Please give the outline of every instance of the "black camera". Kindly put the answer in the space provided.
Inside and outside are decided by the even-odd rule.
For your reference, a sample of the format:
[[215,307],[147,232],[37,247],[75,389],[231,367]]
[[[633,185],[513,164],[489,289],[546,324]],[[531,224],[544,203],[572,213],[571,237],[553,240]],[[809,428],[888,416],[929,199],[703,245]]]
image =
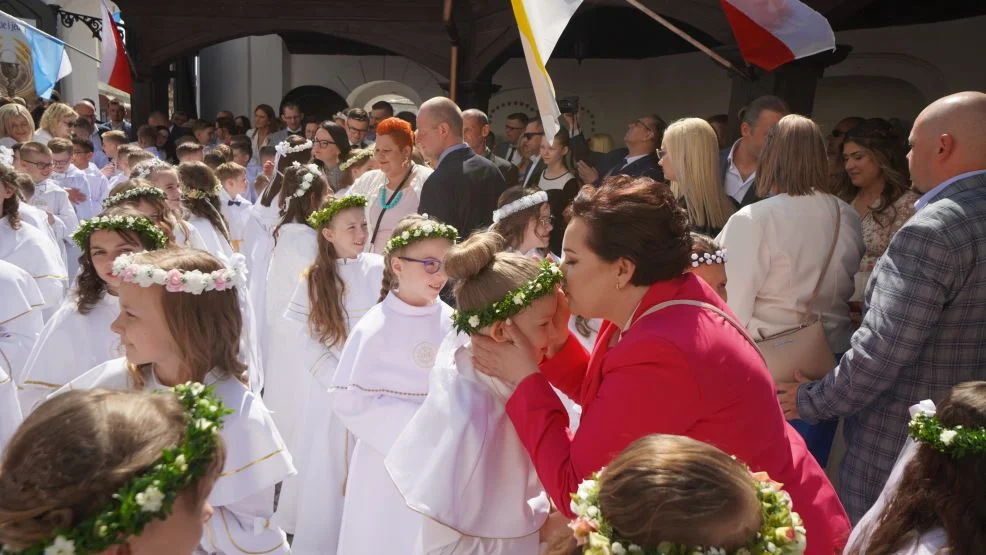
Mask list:
[[579,97],[567,97],[557,99],[557,103],[560,111],[563,114],[576,114],[579,110]]

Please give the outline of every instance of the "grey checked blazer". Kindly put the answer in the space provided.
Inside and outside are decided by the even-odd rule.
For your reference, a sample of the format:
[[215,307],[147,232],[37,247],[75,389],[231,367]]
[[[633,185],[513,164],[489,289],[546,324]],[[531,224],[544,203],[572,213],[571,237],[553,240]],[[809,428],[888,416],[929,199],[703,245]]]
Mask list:
[[843,416],[847,451],[840,470],[839,494],[853,523],[858,521],[878,497],[906,440],[909,406],[928,398],[939,404],[954,385],[968,381],[986,379],[986,173],[955,181],[908,221],[892,239],[884,255],[878,261],[867,286],[865,301],[868,308],[860,329],[851,337],[851,350],[844,355],[835,371],[818,381],[802,386],[797,397],[800,416],[811,423]]

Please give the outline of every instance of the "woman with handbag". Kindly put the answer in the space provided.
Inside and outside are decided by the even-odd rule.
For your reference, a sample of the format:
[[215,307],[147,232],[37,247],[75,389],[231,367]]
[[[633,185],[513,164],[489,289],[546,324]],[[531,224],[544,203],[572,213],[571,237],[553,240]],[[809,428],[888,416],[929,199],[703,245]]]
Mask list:
[[[476,369],[507,382],[513,389],[505,408],[544,486],[558,509],[571,519],[570,495],[576,492],[581,481],[605,466],[634,440],[655,433],[682,435],[710,443],[785,485],[806,527],[808,555],[841,552],[849,534],[849,522],[832,486],[796,432],[785,421],[775,395],[773,382],[755,345],[715,291],[694,274],[684,272],[690,266],[692,241],[687,216],[667,187],[645,177],[612,176],[599,187],[585,187],[573,203],[573,216],[563,239],[565,294],[556,293],[557,309],[548,329],[547,352],[531,349],[531,341],[507,320],[504,337],[473,336],[473,353]],[[604,321],[590,356],[567,327],[570,311]],[[583,406],[580,426],[574,434],[569,433],[567,413],[551,386],[556,387]]]
[[[854,278],[865,250],[858,215],[852,207],[827,192],[828,174],[824,139],[815,122],[801,116],[788,115],[769,131],[757,168],[757,192],[764,200],[745,207],[732,216],[717,239],[729,253],[726,269],[729,306],[759,344],[776,383],[795,381],[796,371],[811,379],[818,379],[835,367],[838,355],[848,350],[851,327],[848,302],[854,293]],[[792,420],[792,424],[802,435],[819,464],[826,466],[838,421],[810,425],[799,420]]]

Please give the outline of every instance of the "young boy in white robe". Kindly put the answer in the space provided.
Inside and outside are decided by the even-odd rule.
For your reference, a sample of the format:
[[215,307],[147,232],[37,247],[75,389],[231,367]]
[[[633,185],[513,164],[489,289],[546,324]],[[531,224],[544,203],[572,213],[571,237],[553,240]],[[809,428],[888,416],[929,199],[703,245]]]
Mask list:
[[245,227],[248,211],[252,204],[245,197],[248,188],[246,168],[234,162],[227,162],[216,168],[215,173],[222,186],[219,197],[219,201],[222,213],[229,227],[230,241],[235,252],[242,252]]
[[384,461],[394,442],[428,396],[428,376],[442,340],[451,328],[452,309],[437,297],[448,280],[441,261],[458,236],[455,228],[418,215],[410,215],[400,220],[386,246],[382,302],[371,309],[352,329],[341,355],[331,391],[332,409],[351,434],[357,438],[346,484],[344,508],[337,554],[342,555],[373,555],[387,553],[408,553],[419,532],[422,517],[408,508],[385,468]]
[[64,245],[66,266],[69,274],[74,276],[77,269],[77,259],[79,254],[69,238],[78,226],[79,220],[67,192],[50,178],[52,171],[52,152],[45,144],[31,142],[23,145],[19,151],[19,159],[22,171],[30,176],[35,186],[35,190],[29,201],[32,205],[51,214],[58,222],[53,224],[57,238]]
[[309,218],[309,223],[318,233],[318,255],[297,287],[280,323],[274,327],[270,358],[278,361],[277,372],[272,372],[266,382],[264,398],[293,456],[298,475],[285,481],[282,486],[275,521],[287,531],[294,534],[293,553],[311,554],[336,553],[344,498],[343,493],[350,454],[355,441],[333,414],[328,390],[331,385],[340,354],[349,332],[366,312],[378,302],[384,266],[382,256],[363,252],[368,236],[364,208],[366,201],[361,195],[330,199]]
[[109,181],[92,161],[95,153],[94,145],[88,137],[81,137],[77,136],[72,139],[73,148],[71,161],[74,166],[83,173],[87,180],[92,194],[90,201],[97,210],[101,209],[101,204],[108,194],[110,188]]
[[50,140],[48,146],[52,153],[53,172],[48,177],[67,192],[78,219],[90,219],[101,211],[101,204],[93,201],[94,195],[90,189],[90,185],[86,175],[71,163],[73,145],[70,140],[62,138],[57,138]]
[[167,247],[168,238],[155,224],[131,207],[119,206],[111,208],[95,219],[83,221],[73,238],[84,254],[80,259],[80,271],[71,295],[47,323],[31,353],[24,370],[20,394],[22,410],[25,415],[30,413],[52,393],[92,368],[109,360],[118,358],[123,355],[118,335],[111,330],[111,324],[119,316],[119,302],[117,296],[120,279],[112,274],[112,264],[119,255],[155,250]]
[[0,164],[0,196],[2,200],[0,207],[0,259],[21,268],[33,278],[44,300],[43,316],[47,317],[54,313],[63,298],[67,279],[64,263],[56,247],[45,234],[33,226],[21,221],[18,178],[18,174],[8,165]]
[[224,267],[215,257],[198,250],[179,248],[122,256],[114,262],[113,273],[120,277],[120,316],[112,324],[126,350],[126,358],[112,360],[93,369],[61,389],[161,389],[190,381],[214,386],[216,394],[233,413],[227,416],[221,435],[227,447],[225,466],[208,499],[215,511],[199,544],[203,552],[220,554],[291,553],[284,532],[271,523],[275,485],[295,473],[290,457],[263,401],[246,387],[246,367],[238,358],[242,320],[236,288],[244,286],[247,276],[242,257],[236,256],[232,267]]
[[41,311],[44,304],[42,294],[32,276],[22,269],[4,260],[0,260],[0,364],[10,376],[15,378],[19,387],[23,382],[24,367],[44,325]]
[[511,341],[511,332],[505,323],[509,318],[512,328],[526,336],[539,359],[547,349],[549,325],[555,315],[562,273],[554,263],[511,252],[502,252],[507,241],[495,232],[477,233],[450,250],[444,261],[449,277],[454,280],[458,310],[453,318],[455,330],[445,338],[430,376],[429,395],[393,445],[385,461],[390,475],[409,507],[423,515],[416,543],[404,552],[411,554],[537,555],[541,541],[540,532],[552,507],[527,453],[504,409],[514,386],[476,371],[472,364],[470,335],[483,334],[497,341]]
[[330,190],[327,182],[315,164],[299,165],[286,168],[281,182],[280,199],[285,207],[285,211],[273,233],[275,244],[271,256],[266,280],[264,306],[265,368],[276,362],[270,356],[271,338],[275,327],[280,323],[281,317],[304,272],[315,259],[317,248],[317,233],[308,225],[307,220],[321,205]]
[[[228,224],[221,212],[219,198],[222,188],[212,169],[202,162],[184,162],[178,169],[178,178],[181,185],[182,198],[181,205],[190,224],[197,230],[207,245],[206,250],[224,262],[228,261],[234,252],[231,245]],[[155,172],[154,177],[160,178],[163,172]]]

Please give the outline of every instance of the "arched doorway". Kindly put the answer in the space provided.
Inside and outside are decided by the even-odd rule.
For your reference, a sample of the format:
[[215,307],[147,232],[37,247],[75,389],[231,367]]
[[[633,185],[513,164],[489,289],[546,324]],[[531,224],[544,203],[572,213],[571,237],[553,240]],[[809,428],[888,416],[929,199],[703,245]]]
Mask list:
[[279,107],[279,111],[287,103],[294,103],[299,106],[306,119],[314,119],[319,122],[330,119],[336,113],[343,110],[347,107],[347,100],[331,89],[322,86],[310,85],[305,85],[289,91],[282,100]]
[[[399,99],[404,100],[395,103],[396,112],[407,110],[416,112],[416,107],[422,103],[422,98],[418,91],[405,83],[389,80],[379,80],[365,83],[357,87],[348,95],[347,100],[350,106],[363,108],[379,100],[386,100],[391,101]],[[401,108],[397,108],[397,104],[401,104]],[[411,106],[415,107],[412,111]]]

